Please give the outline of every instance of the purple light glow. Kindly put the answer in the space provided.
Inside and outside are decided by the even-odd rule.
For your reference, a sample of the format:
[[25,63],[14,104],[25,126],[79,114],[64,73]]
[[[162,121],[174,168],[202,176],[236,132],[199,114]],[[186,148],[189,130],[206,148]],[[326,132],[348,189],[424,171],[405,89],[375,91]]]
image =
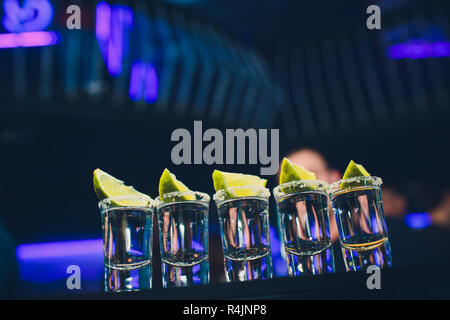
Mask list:
[[431,225],[432,220],[430,214],[424,212],[422,213],[413,213],[409,214],[405,217],[405,221],[406,225],[410,228],[417,229],[422,229],[427,227]]
[[99,40],[106,41],[107,41],[109,37],[110,25],[111,7],[106,3],[100,3],[97,5],[96,12],[96,36]]
[[158,85],[158,79],[156,71],[152,64],[138,61],[132,65],[130,81],[129,94],[130,98],[135,101],[139,100],[143,98],[147,103],[151,103],[156,101],[157,97]]
[[0,34],[0,49],[10,48],[25,47],[31,47],[48,46],[55,45],[60,41],[58,36],[55,32],[39,31],[34,32],[14,33]]
[[450,57],[450,42],[443,41],[435,42],[429,42],[422,40],[413,40],[407,43],[398,44],[391,46],[388,50],[388,54],[389,58],[394,59],[422,59],[429,58]]
[[41,243],[19,245],[16,249],[17,258],[22,261],[26,260],[65,257],[70,257],[84,255],[94,255],[98,254],[103,255],[103,244],[102,239],[94,239],[92,240],[85,240],[61,242]]
[[4,8],[5,16],[3,22],[5,29],[13,33],[20,33],[44,30],[51,23],[53,16],[53,10],[52,6],[48,0],[24,0],[21,7],[18,0],[4,0]]
[[281,247],[282,243],[281,241],[277,236],[277,234],[275,228],[271,227],[270,230],[271,252],[272,251],[273,266],[275,274],[280,277],[283,276],[287,276],[288,272],[286,263],[285,258],[281,252]]
[[97,5],[96,12],[96,35],[100,50],[104,59],[109,73],[113,76],[118,76],[122,71],[122,60],[124,52],[128,47],[123,46],[126,39],[126,32],[133,24],[133,14],[130,8],[123,6],[115,6],[111,7],[105,2],[101,2]]
[[103,245],[102,239],[94,239],[92,240],[69,241],[63,242],[41,243],[19,245],[16,249],[16,254],[19,266],[19,273],[22,281],[40,284],[49,283],[56,283],[60,282],[63,286],[68,276],[66,271],[68,266],[73,265],[79,266],[82,271],[83,287],[83,291],[88,287],[92,287],[87,291],[95,290],[100,290],[99,281],[102,277],[104,270]]

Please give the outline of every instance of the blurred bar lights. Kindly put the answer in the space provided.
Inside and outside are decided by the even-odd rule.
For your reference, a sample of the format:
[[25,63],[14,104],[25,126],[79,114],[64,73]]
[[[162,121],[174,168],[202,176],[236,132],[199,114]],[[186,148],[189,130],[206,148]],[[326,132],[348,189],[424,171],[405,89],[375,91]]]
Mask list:
[[12,33],[17,33],[37,31],[43,30],[49,26],[53,18],[53,8],[51,4],[48,0],[27,0],[23,1],[13,0],[5,0],[3,6],[5,15],[3,21],[3,25],[5,29]]
[[117,76],[121,74],[122,70],[122,60],[125,50],[129,47],[125,45],[127,33],[126,32],[133,24],[133,13],[129,7],[116,5],[111,7],[105,2],[101,2],[97,4],[96,13],[96,35],[101,52],[107,66],[108,72],[113,76]]
[[411,41],[390,46],[388,49],[388,54],[389,58],[394,59],[422,59],[429,58],[450,57],[450,42],[444,41],[439,41],[433,42],[422,40],[411,40]]
[[78,255],[97,254],[101,254],[103,249],[103,239],[93,239],[91,240],[87,240],[69,241],[59,242],[37,243],[19,245],[16,250],[16,255],[18,260],[21,261],[36,259],[50,258],[65,257],[69,257]]
[[156,71],[152,64],[139,61],[133,63],[131,70],[131,74],[129,90],[129,94],[130,98],[134,101],[140,100],[143,98],[147,103],[151,103],[155,102],[157,98],[158,86],[158,79]]
[[83,284],[81,288],[85,291],[96,291],[101,290],[101,280],[104,272],[103,243],[103,239],[89,239],[87,240],[82,240],[55,242],[25,244],[19,245],[16,249],[16,255],[19,267],[19,273],[20,279],[29,285],[29,283],[41,284],[52,284],[57,287],[63,287],[69,275],[67,271],[68,266],[74,265],[79,266],[82,273]]
[[23,47],[36,47],[56,45],[59,41],[59,37],[57,33],[49,31],[37,31],[33,32],[11,33],[0,34],[0,49],[12,48]]
[[416,229],[423,229],[431,225],[432,219],[429,213],[423,212],[419,213],[411,213],[405,216],[405,223],[409,228]]

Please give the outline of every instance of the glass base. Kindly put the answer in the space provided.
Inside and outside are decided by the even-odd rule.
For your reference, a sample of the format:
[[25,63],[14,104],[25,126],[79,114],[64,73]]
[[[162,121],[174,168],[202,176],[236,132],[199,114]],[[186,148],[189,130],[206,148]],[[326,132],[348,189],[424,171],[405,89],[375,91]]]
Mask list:
[[342,246],[342,253],[344,258],[346,270],[349,271],[353,271],[366,270],[369,266],[374,265],[384,268],[392,267],[392,261],[391,250],[390,246],[389,241],[387,241],[376,247],[370,247],[362,249],[357,250]]
[[288,268],[288,272],[289,276],[294,277],[309,275],[315,275],[335,272],[335,265],[333,251],[332,247],[329,248],[321,251],[321,252],[314,255],[303,255],[293,254],[286,251],[286,259]]
[[209,284],[209,263],[207,259],[202,262],[189,266],[178,266],[173,264],[165,263],[162,264],[162,277],[163,287],[179,287],[202,284]]
[[235,260],[224,258],[225,266],[225,270],[226,278],[228,282],[239,281],[248,281],[260,279],[269,279],[273,277],[273,273],[272,258],[269,251],[268,254],[260,258],[249,260]]
[[108,292],[135,291],[151,289],[152,285],[152,278],[151,261],[148,261],[148,263],[138,268],[129,268],[123,267],[119,268],[115,267],[105,267],[105,291]]

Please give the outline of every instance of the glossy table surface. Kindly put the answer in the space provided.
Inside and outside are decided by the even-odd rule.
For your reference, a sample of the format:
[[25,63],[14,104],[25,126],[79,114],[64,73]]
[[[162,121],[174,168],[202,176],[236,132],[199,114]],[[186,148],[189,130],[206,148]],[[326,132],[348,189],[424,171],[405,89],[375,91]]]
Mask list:
[[92,299],[181,299],[186,300],[243,299],[371,299],[450,299],[450,273],[447,268],[450,263],[442,262],[443,263],[400,268],[380,269],[381,289],[368,289],[367,283],[372,274],[364,272],[354,272],[309,276],[297,278],[278,278],[267,280],[233,283],[221,283],[178,288],[155,288],[147,291],[133,292],[106,293],[72,294],[65,296],[49,297],[47,298]]

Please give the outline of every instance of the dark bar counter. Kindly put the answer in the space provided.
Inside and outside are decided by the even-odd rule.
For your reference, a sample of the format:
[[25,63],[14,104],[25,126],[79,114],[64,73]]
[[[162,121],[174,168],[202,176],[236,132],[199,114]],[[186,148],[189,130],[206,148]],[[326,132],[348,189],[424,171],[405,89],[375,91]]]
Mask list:
[[157,288],[146,291],[134,292],[75,294],[47,298],[80,299],[100,299],[173,300],[204,300],[227,299],[279,299],[283,300],[298,299],[367,299],[371,300],[408,299],[450,299],[450,274],[447,269],[448,262],[411,267],[384,269],[380,270],[381,274],[381,289],[368,289],[366,282],[371,275],[364,272],[354,272],[309,276],[298,278],[278,278],[267,280],[259,280],[242,283],[221,283],[178,288]]

